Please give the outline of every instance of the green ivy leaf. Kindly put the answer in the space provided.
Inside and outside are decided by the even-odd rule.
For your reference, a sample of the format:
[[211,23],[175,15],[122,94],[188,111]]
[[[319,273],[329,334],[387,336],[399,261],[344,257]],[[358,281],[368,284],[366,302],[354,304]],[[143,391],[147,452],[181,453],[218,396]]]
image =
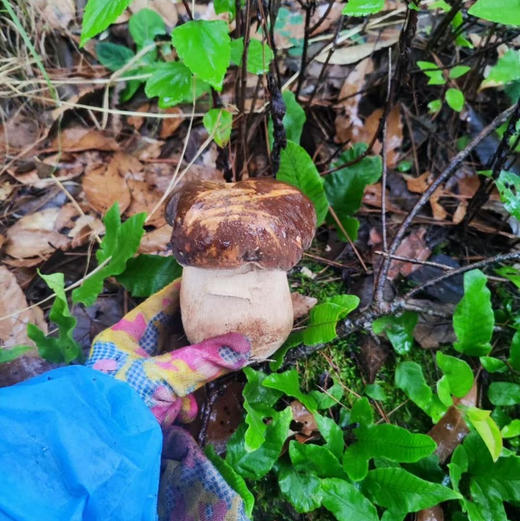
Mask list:
[[143,226],[146,217],[146,213],[139,213],[129,218],[121,225],[119,206],[116,202],[107,212],[103,220],[106,232],[103,240],[96,254],[98,264],[108,261],[106,265],[93,275],[86,279],[80,287],[75,289],[72,294],[72,300],[76,303],[82,302],[86,307],[92,305],[103,288],[103,282],[107,277],[119,275],[125,270],[128,260],[133,257],[137,250],[144,232]]
[[445,97],[446,101],[451,108],[459,113],[463,109],[465,101],[464,95],[460,89],[454,88],[449,88],[446,92]]
[[423,71],[425,75],[429,78],[428,85],[444,85],[446,82],[442,72],[435,63],[427,61],[418,61],[417,66]]
[[231,41],[228,32],[228,26],[226,22],[221,20],[213,21],[197,20],[187,22],[175,28],[172,32],[172,42],[185,65],[200,78],[213,86],[216,90],[220,91],[226,71],[230,63]]
[[339,460],[343,454],[345,443],[342,428],[332,419],[314,412],[314,417],[319,429],[320,433],[326,442],[326,446]]
[[378,517],[376,509],[372,503],[354,486],[350,483],[344,480],[335,478],[323,479],[321,483],[323,500],[322,501],[323,506],[333,513],[337,520],[360,521],[378,521]]
[[213,5],[214,5],[215,13],[218,14],[229,12],[231,15],[232,19],[234,19],[236,15],[236,5],[234,0],[214,0]]
[[496,185],[500,195],[501,201],[503,202],[504,206],[509,213],[517,219],[520,219],[520,176],[512,172],[502,171],[496,181]]
[[96,45],[96,54],[99,62],[107,68],[113,71],[116,71],[120,69],[134,57],[134,52],[127,47],[109,42],[98,42]]
[[271,469],[279,457],[285,441],[289,433],[289,425],[292,419],[291,407],[288,407],[282,411],[275,414],[271,423],[267,426],[265,434],[265,440],[261,447],[254,451],[247,451],[244,442],[244,438],[246,425],[242,424],[235,432],[228,442],[227,448],[226,461],[241,475],[246,478],[256,480],[266,475]]
[[353,431],[356,438],[356,442],[348,447],[346,452],[356,446],[356,454],[366,459],[377,458],[385,458],[391,461],[406,463],[410,463],[415,462],[433,453],[436,448],[436,444],[430,436],[423,434],[416,434],[398,426],[389,424],[375,424],[371,425],[361,425]]
[[342,14],[349,15],[347,16],[361,17],[376,13],[382,10],[384,6],[384,0],[348,0],[347,3],[343,9]]
[[31,346],[26,346],[20,345],[11,348],[1,347],[0,350],[0,363],[10,362],[21,356],[26,352],[31,350],[34,348]]
[[282,493],[290,502],[297,512],[302,513],[312,512],[321,506],[322,499],[321,480],[316,475],[301,468],[294,468],[294,466],[280,460],[277,465],[278,482]]
[[354,295],[337,295],[334,297],[328,298],[322,303],[315,306],[310,312],[310,318],[308,327],[303,332],[303,341],[305,345],[312,345],[329,342],[337,337],[336,328],[337,322],[345,317],[351,312],[358,307],[360,301],[358,297]]
[[299,374],[295,368],[281,373],[274,373],[263,379],[262,385],[268,388],[277,390],[300,401],[310,412],[315,412],[317,409],[317,404],[315,400],[311,395],[303,393],[300,388]]
[[84,10],[81,37],[80,40],[80,46],[82,46],[90,39],[104,30],[116,20],[130,4],[130,0],[88,0]]
[[374,420],[374,415],[373,410],[367,398],[359,398],[354,404],[351,411],[350,422],[353,423],[359,423],[367,426],[373,424]]
[[517,330],[513,336],[510,348],[510,352],[509,361],[512,367],[518,371],[520,371],[520,330]]
[[467,460],[467,472],[470,478],[470,492],[475,505],[475,509],[484,512],[484,521],[493,520],[507,520],[503,504],[504,501],[516,503],[520,502],[520,457],[506,452],[494,462],[481,437],[474,433],[470,433],[465,439],[463,445]]
[[336,405],[341,399],[344,393],[343,388],[339,383],[334,383],[334,385],[327,389],[326,388],[326,392],[322,392],[314,390],[309,393],[316,401],[318,410],[328,409]]
[[480,362],[484,368],[487,372],[492,373],[498,372],[498,373],[507,371],[508,368],[506,363],[500,359],[493,357],[488,356],[484,356],[479,358]]
[[[343,168],[324,177],[325,181],[325,191],[329,202],[340,219],[345,216],[354,216],[360,207],[362,199],[366,186],[376,183],[380,179],[382,172],[382,162],[380,156],[368,156],[351,166]],[[363,154],[366,151],[367,145],[363,143],[358,143],[352,148],[342,153],[337,161],[334,161],[331,166],[335,168],[353,161]]]
[[482,84],[485,84],[491,83],[504,85],[516,81],[520,79],[520,50],[516,50],[508,49],[506,53],[498,59],[496,65],[491,68],[488,75]]
[[143,8],[131,16],[128,25],[129,31],[139,50],[153,43],[156,36],[166,34],[166,27],[164,22],[160,15],[151,9]]
[[436,360],[439,367],[443,372],[447,381],[448,381],[451,394],[459,398],[464,397],[470,390],[473,385],[473,373],[470,366],[466,362],[455,357],[443,354],[441,351],[437,351],[436,356]]
[[493,405],[500,406],[511,406],[520,403],[520,384],[505,382],[492,382],[489,387],[488,392],[488,398]]
[[276,412],[272,407],[284,393],[280,391],[263,386],[263,383],[267,375],[260,371],[256,371],[251,368],[245,368],[244,371],[248,381],[243,390],[244,408],[247,412],[245,420],[247,427],[244,437],[245,446],[246,450],[250,452],[258,449],[264,442],[267,425],[264,420],[276,416]]
[[453,346],[457,351],[470,356],[486,356],[491,350],[490,342],[494,326],[494,316],[491,304],[491,295],[489,290],[486,286],[487,278],[480,270],[472,270],[464,274],[464,296],[457,305],[453,317],[453,327],[458,340]]
[[73,332],[77,322],[75,317],[71,315],[68,304],[64,288],[64,273],[57,273],[46,275],[40,273],[40,275],[47,285],[56,295],[55,299],[49,314],[49,319],[58,326],[58,337],[47,336],[40,328],[33,324],[28,324],[27,331],[29,338],[35,342],[42,357],[51,362],[63,362],[68,363],[76,359],[81,357],[81,348],[77,342],[73,339]]
[[520,271],[513,266],[503,266],[495,270],[496,273],[512,282],[516,287],[520,289]]
[[395,385],[405,393],[407,397],[431,417],[435,424],[442,417],[446,410],[446,406],[444,406],[436,396],[434,396],[424,377],[421,366],[414,362],[410,362],[406,361],[399,364],[396,369],[395,374]]
[[147,297],[158,291],[177,278],[181,276],[183,267],[178,264],[173,256],[163,257],[165,256],[141,254],[134,258],[129,259],[124,272],[117,276],[117,280],[128,290],[133,297]]
[[362,484],[362,491],[376,504],[395,512],[413,512],[432,507],[442,502],[457,499],[462,499],[461,495],[443,484],[432,483],[419,478],[401,468],[394,467],[392,468],[380,468],[370,471]]
[[291,461],[294,467],[301,470],[305,470],[320,477],[335,477],[344,478],[346,477],[341,465],[336,457],[327,447],[314,444],[304,444],[292,440],[289,444],[289,453]]
[[385,392],[383,388],[378,384],[367,384],[365,387],[364,393],[373,400],[382,401],[386,400],[387,397]]
[[430,101],[427,106],[430,113],[436,113],[440,111],[442,107],[442,102],[439,98],[434,100]]
[[398,316],[390,315],[382,317],[373,321],[372,328],[375,334],[379,335],[384,332],[387,336],[395,350],[399,354],[405,354],[409,352],[413,346],[413,332],[418,320],[418,316],[416,312],[407,311]]
[[454,67],[450,69],[449,76],[450,78],[455,79],[456,79],[464,75],[472,69],[470,68],[472,67],[461,65]]
[[474,407],[470,407],[465,410],[465,418],[475,429],[481,437],[489,451],[494,462],[496,462],[499,457],[502,450],[502,439],[499,428],[490,415],[491,411],[484,410]]
[[247,63],[247,68],[248,72],[258,75],[263,74],[269,71],[269,66],[274,57],[274,53],[268,45],[256,39],[251,39],[249,43]]
[[516,26],[520,25],[520,5],[518,0],[479,0],[469,9],[468,13],[474,16],[490,21],[507,25],[512,25]]
[[315,207],[317,216],[317,225],[320,225],[324,220],[328,210],[328,204],[323,185],[323,179],[319,174],[311,158],[301,146],[289,140],[286,148],[281,151],[280,164],[279,170],[277,174],[277,179],[297,187],[312,201]]
[[179,62],[168,62],[166,63],[159,63],[155,66],[151,77],[146,81],[145,90],[146,95],[150,98],[157,96],[159,97],[159,106],[162,108],[167,108],[178,104],[183,101],[191,100],[193,95],[193,78],[189,69],[183,64]]
[[209,134],[213,134],[213,138],[219,147],[224,147],[229,141],[231,135],[232,125],[232,114],[227,110],[220,108],[210,109],[203,117],[203,124]]
[[229,486],[238,493],[244,502],[244,506],[245,512],[248,517],[251,517],[255,501],[254,497],[244,480],[234,469],[231,465],[218,455],[212,445],[206,445],[204,449],[205,454],[217,469]]
[[520,419],[514,419],[508,424],[504,426],[501,430],[501,434],[503,438],[511,438],[516,437],[520,435]]

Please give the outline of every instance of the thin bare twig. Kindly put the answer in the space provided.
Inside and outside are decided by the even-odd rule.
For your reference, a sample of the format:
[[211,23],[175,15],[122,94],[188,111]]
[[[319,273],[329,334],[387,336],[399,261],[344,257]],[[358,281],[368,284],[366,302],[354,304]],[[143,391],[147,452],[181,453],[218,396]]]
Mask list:
[[409,299],[418,293],[431,286],[437,284],[445,279],[453,277],[474,269],[482,268],[492,264],[516,260],[520,259],[520,251],[516,251],[508,254],[500,254],[459,268],[453,269],[440,276],[430,280],[419,286],[409,291],[402,299],[403,302]]
[[[476,136],[472,140],[467,146],[452,159],[448,165],[421,196],[404,220],[398,230],[389,248],[388,253],[394,255],[405,234],[413,220],[422,208],[429,200],[431,196],[439,186],[443,183],[455,172],[458,167],[479,144],[479,143],[505,121],[509,118],[515,109],[514,104],[500,114]],[[384,305],[383,298],[383,291],[391,261],[391,257],[386,257],[382,263],[376,280],[375,303],[379,309],[383,309]]]

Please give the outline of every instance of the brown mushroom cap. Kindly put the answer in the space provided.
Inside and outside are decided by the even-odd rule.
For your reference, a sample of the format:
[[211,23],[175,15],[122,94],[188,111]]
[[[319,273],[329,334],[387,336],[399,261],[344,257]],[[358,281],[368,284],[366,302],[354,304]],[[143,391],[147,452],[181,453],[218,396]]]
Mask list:
[[281,269],[287,271],[299,261],[304,250],[310,246],[315,231],[316,215],[312,202],[295,187],[269,178],[257,178],[231,183],[204,181],[186,185],[170,199],[166,211],[167,220],[173,227],[171,243],[175,257],[183,265],[215,269],[231,269],[247,263],[254,263],[265,269]]

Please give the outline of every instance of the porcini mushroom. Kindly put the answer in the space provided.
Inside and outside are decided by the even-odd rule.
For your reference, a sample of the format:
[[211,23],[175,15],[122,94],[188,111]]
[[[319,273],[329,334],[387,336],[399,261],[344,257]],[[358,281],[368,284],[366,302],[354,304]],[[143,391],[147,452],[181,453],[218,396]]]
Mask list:
[[167,219],[173,227],[171,243],[175,257],[184,268],[181,285],[180,302],[182,321],[188,340],[193,343],[228,332],[239,332],[247,336],[252,344],[252,359],[264,359],[278,349],[290,333],[293,323],[293,310],[286,272],[299,261],[304,250],[309,247],[315,232],[316,216],[313,203],[295,187],[269,178],[259,178],[230,183],[205,181],[187,184],[169,200],[166,211]]

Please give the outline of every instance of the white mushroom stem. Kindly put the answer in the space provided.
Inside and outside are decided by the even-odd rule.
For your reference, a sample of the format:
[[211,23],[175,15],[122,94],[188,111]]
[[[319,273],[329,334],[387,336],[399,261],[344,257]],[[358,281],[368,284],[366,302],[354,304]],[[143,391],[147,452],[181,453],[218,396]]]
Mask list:
[[254,264],[248,264],[235,269],[206,269],[194,267],[184,267],[181,284],[180,303],[183,326],[188,340],[192,343],[198,343],[205,339],[230,332],[239,332],[248,337],[252,344],[252,358],[256,360],[265,359],[277,350],[287,338],[293,326],[293,307],[286,272],[281,270],[258,270]]

